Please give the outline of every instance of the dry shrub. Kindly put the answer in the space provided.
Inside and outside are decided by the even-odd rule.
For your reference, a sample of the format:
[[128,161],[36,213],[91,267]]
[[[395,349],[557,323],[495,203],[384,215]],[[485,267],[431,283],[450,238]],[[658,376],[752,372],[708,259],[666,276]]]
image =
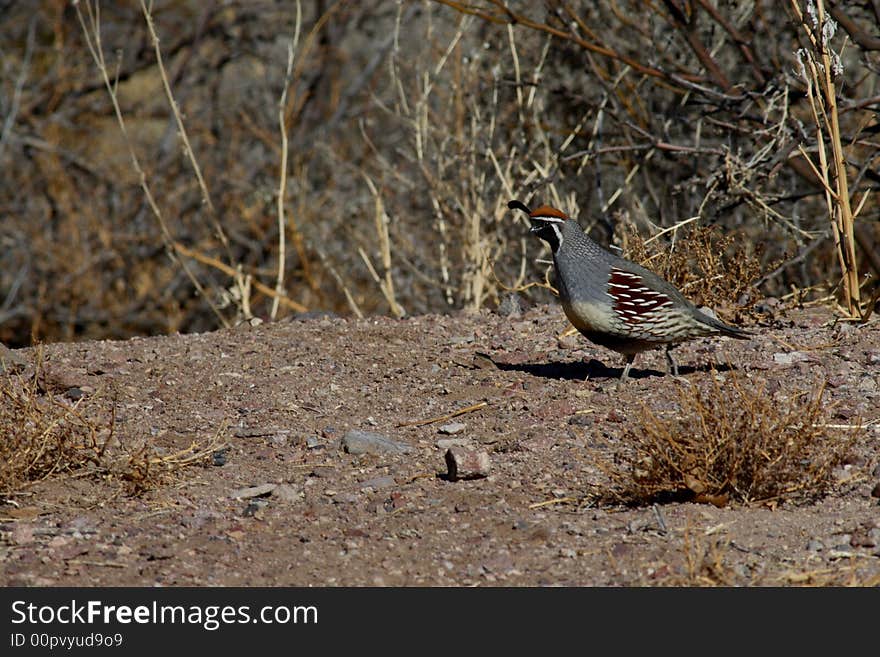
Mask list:
[[29,382],[22,377],[11,377],[0,381],[0,490],[4,494],[9,494],[32,482],[39,481],[58,473],[69,473],[100,462],[109,435],[102,436],[104,432],[97,424],[83,416],[79,404],[69,404],[52,396],[40,396],[35,378]]
[[715,375],[708,390],[689,385],[681,389],[679,408],[673,417],[665,417],[643,406],[640,422],[624,436],[624,442],[635,447],[634,453],[623,457],[629,468],[612,470],[614,500],[630,504],[644,504],[661,499],[686,499],[723,505],[730,501],[746,503],[787,500],[815,500],[830,489],[832,469],[841,462],[856,438],[853,434],[844,439],[827,434],[825,426],[826,409],[822,403],[824,385],[818,386],[814,392],[796,396],[784,401],[767,394],[762,385],[751,387],[732,374],[722,382]]
[[663,586],[694,586],[711,587],[736,585],[738,577],[725,560],[725,554],[730,548],[730,541],[723,537],[708,538],[696,531],[689,522],[685,528],[681,553],[682,563],[680,567],[670,569],[666,575],[657,579],[651,583]]
[[115,423],[112,410],[103,412],[98,406],[101,400],[100,395],[93,396],[87,404],[85,397],[75,402],[43,390],[39,356],[32,376],[17,375],[0,378],[0,495],[12,495],[32,484],[57,475],[90,476],[109,482],[119,482],[126,493],[139,494],[168,482],[170,475],[185,467],[205,462],[206,458],[220,446],[219,433],[201,443],[193,442],[189,447],[170,454],[163,454],[145,442],[136,446],[123,444],[114,434]]
[[706,306],[720,310],[727,320],[738,321],[756,314],[755,307],[763,295],[753,286],[763,273],[760,245],[754,245],[734,233],[725,233],[716,225],[705,226],[689,224],[679,229],[675,241],[643,238],[632,224],[621,222],[620,241],[624,246],[627,257],[643,265],[671,282],[699,306]]

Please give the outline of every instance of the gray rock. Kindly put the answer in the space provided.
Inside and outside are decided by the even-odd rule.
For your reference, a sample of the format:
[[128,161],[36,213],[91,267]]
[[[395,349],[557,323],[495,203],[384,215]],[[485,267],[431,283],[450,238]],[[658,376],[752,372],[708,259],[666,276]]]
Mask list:
[[300,501],[304,496],[302,490],[289,484],[278,484],[271,492],[271,497],[281,501],[291,503]]
[[240,499],[244,499],[267,496],[273,492],[278,485],[270,483],[266,483],[258,486],[241,488],[233,492],[229,497]]
[[260,511],[268,505],[268,501],[264,499],[254,499],[250,501],[241,514],[244,517],[260,517]]
[[505,295],[498,307],[497,311],[501,316],[513,318],[520,317],[522,313],[522,307],[518,295],[514,293],[510,293]]
[[410,453],[413,448],[409,445],[391,439],[377,433],[358,430],[351,430],[346,433],[341,442],[342,448],[348,453],[356,455],[367,454],[379,455],[393,453]]
[[439,448],[444,449],[448,449],[451,447],[467,447],[471,445],[471,441],[467,438],[460,437],[456,438],[446,438],[438,439],[434,444]]
[[361,482],[360,487],[362,489],[371,488],[377,490],[391,487],[396,484],[394,477],[388,475],[377,477]]
[[796,351],[791,352],[781,352],[775,353],[773,357],[774,361],[779,364],[788,365],[799,362],[810,360],[810,356],[804,352]]
[[454,435],[460,433],[465,430],[466,424],[459,422],[454,422],[439,427],[438,431],[442,434],[449,435]]

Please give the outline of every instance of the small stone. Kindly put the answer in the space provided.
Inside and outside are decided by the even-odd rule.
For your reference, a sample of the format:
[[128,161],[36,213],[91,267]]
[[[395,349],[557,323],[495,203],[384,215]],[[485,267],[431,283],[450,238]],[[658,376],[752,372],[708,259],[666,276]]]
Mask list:
[[509,293],[504,296],[497,309],[498,314],[504,317],[515,318],[520,317],[522,313],[522,309],[519,297],[516,293]]
[[309,449],[314,449],[318,448],[323,447],[319,438],[315,435],[311,435],[306,438],[306,447]]
[[241,514],[244,517],[253,517],[257,519],[261,519],[261,511],[268,505],[268,501],[263,499],[255,499],[250,501]]
[[369,454],[378,455],[392,453],[408,453],[412,451],[412,446],[393,440],[377,433],[357,430],[351,430],[345,434],[341,443],[344,450],[348,453],[356,455]]
[[360,487],[362,489],[371,488],[377,490],[391,487],[396,484],[394,477],[388,475],[377,477],[361,482]]
[[219,450],[214,451],[212,455],[212,465],[219,467],[225,465],[227,461],[227,457],[226,455],[229,449],[230,448],[224,448]]
[[807,549],[808,551],[817,552],[822,551],[825,547],[823,543],[817,539],[813,539],[808,542]]
[[470,446],[471,442],[468,438],[458,437],[460,438],[444,438],[438,439],[435,443],[436,447],[443,449],[448,449],[452,447],[466,447]]
[[230,497],[238,499],[245,499],[268,496],[274,491],[277,486],[276,484],[266,483],[258,486],[241,488],[233,492]]
[[876,478],[880,478],[880,464],[879,464],[873,469],[872,474],[872,476]]
[[800,351],[794,351],[792,352],[779,352],[774,354],[773,359],[778,364],[789,365],[798,362],[806,361],[810,359],[809,355]]
[[304,497],[303,492],[296,487],[289,484],[279,484],[272,489],[271,496],[273,499],[277,499],[283,502],[291,503],[299,501]]
[[83,398],[85,395],[84,391],[79,387],[71,387],[65,392],[65,396],[73,401],[77,401]]
[[559,349],[574,350],[579,346],[579,341],[576,335],[565,335],[557,338],[557,345]]
[[447,435],[454,435],[460,433],[466,429],[466,424],[459,422],[453,422],[439,427],[439,433]]
[[489,454],[483,451],[461,447],[452,447],[447,450],[445,457],[448,472],[447,476],[450,481],[455,481],[461,479],[469,479],[482,478],[488,476],[491,464]]

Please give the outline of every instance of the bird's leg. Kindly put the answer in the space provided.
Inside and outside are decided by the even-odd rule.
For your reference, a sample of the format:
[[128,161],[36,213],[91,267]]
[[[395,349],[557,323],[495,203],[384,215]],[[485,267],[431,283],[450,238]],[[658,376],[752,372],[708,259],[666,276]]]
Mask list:
[[667,344],[665,349],[668,368],[668,373],[672,374],[675,378],[679,376],[678,366],[673,357],[671,351],[673,344]]
[[626,354],[626,363],[621,376],[619,380],[619,385],[623,385],[627,381],[629,374],[630,370],[635,359],[635,354]]

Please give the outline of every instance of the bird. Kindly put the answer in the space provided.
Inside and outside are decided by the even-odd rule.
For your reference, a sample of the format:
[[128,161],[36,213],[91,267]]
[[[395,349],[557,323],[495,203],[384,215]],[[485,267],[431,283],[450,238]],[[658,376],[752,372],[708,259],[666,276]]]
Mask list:
[[727,324],[701,311],[668,281],[636,263],[611,253],[588,236],[577,222],[558,209],[543,204],[533,210],[520,201],[510,200],[507,208],[527,212],[531,225],[530,232],[546,242],[551,249],[560,301],[565,314],[573,326],[590,341],[622,354],[626,360],[619,382],[622,386],[627,380],[636,356],[643,351],[665,347],[669,372],[678,377],[678,368],[670,349],[680,342],[703,336],[722,335],[738,339],[750,339],[752,333]]

